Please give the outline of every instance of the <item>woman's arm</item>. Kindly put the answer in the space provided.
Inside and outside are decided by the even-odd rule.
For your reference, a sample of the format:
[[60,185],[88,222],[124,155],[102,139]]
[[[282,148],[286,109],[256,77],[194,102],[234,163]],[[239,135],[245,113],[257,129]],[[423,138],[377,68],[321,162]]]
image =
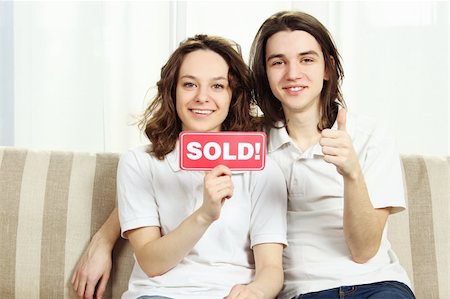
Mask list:
[[231,170],[224,166],[217,166],[206,175],[204,179],[203,205],[183,221],[176,229],[165,235],[161,236],[159,227],[143,227],[128,231],[126,235],[130,242],[135,252],[136,257],[143,271],[150,277],[162,275],[177,265],[192,249],[200,239],[211,224],[220,217],[221,209],[225,200],[233,195],[233,186],[231,178]]
[[229,295],[224,299],[236,299],[240,298],[259,299],[266,299],[275,298],[282,288],[284,277],[283,275],[282,260],[283,245],[274,243],[265,243],[254,246],[253,249],[255,261],[255,279],[247,285],[235,285],[231,290]]
[[95,298],[102,298],[106,288],[112,266],[112,252],[114,245],[120,234],[120,224],[119,224],[117,208],[114,208],[109,217],[97,232],[93,236],[87,248],[79,260],[75,268],[71,281],[74,290],[79,298],[93,298],[95,291]]

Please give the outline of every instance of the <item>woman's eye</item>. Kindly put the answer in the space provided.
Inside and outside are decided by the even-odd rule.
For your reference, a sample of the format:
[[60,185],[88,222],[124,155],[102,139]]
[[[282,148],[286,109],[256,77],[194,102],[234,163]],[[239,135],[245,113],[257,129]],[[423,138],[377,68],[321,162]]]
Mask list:
[[184,85],[182,86],[189,88],[195,87],[195,84],[191,82],[186,82],[182,84]]
[[216,83],[218,84],[214,84],[213,87],[215,89],[223,89],[224,87],[224,85],[222,84]]
[[302,59],[302,62],[306,63],[310,63],[314,62],[314,59],[310,58],[306,58]]

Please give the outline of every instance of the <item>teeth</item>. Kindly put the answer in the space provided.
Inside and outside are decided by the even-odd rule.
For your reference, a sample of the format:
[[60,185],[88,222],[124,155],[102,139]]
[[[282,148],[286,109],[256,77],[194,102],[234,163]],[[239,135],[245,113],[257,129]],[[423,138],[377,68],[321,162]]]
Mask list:
[[214,111],[210,110],[202,110],[192,109],[193,114],[194,113],[208,115],[212,113]]
[[302,87],[290,87],[289,90],[296,92],[296,91],[300,91],[304,88]]

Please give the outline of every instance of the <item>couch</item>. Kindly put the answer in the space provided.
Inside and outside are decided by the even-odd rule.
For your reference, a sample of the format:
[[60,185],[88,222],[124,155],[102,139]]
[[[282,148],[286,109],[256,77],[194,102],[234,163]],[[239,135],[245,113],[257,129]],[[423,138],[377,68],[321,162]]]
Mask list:
[[[106,219],[115,204],[116,185],[115,178],[119,155],[115,153],[92,153],[32,150],[0,146],[0,298],[75,298],[70,283],[73,268],[92,236]],[[450,157],[410,155],[401,155],[408,203],[408,210],[390,217],[388,230],[390,241],[412,281],[417,298],[423,299],[438,298],[445,299],[450,298],[449,287],[449,179]],[[133,265],[132,250],[125,240],[120,239],[114,248],[112,274],[108,285],[106,298],[118,298],[126,288],[129,275]]]

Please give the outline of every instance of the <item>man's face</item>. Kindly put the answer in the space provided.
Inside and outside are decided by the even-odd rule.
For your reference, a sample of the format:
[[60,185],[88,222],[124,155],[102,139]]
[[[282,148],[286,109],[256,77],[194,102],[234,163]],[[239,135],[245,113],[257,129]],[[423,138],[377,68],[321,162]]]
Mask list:
[[286,115],[299,112],[304,112],[313,108],[317,109],[320,98],[320,94],[323,87],[323,81],[328,79],[325,70],[325,63],[321,47],[312,35],[304,31],[294,30],[296,31],[281,31],[271,36],[268,40],[266,46],[266,71],[271,90],[275,96],[281,103]]

